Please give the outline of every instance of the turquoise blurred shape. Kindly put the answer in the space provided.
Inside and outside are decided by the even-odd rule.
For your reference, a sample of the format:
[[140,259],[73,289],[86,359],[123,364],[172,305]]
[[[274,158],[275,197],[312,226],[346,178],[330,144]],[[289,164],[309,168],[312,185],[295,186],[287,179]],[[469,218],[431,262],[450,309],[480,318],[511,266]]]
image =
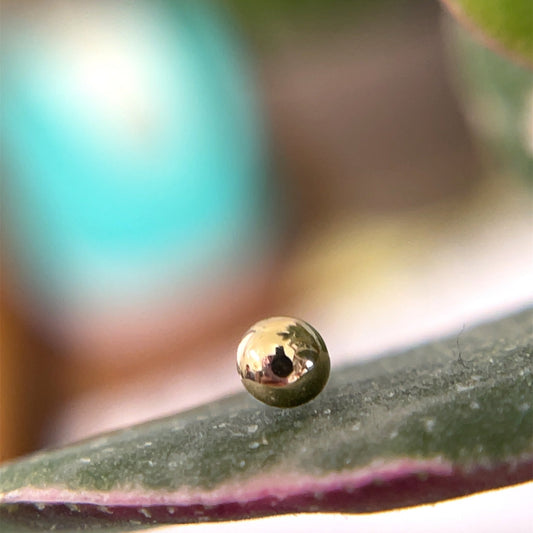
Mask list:
[[67,3],[44,8],[38,4],[11,14],[2,34],[2,145],[4,178],[4,216],[9,237],[26,279],[41,296],[68,302],[156,293],[173,284],[184,290],[246,267],[265,254],[276,230],[272,215],[273,198],[266,177],[263,132],[244,52],[225,16],[208,1],[149,1],[139,2]]

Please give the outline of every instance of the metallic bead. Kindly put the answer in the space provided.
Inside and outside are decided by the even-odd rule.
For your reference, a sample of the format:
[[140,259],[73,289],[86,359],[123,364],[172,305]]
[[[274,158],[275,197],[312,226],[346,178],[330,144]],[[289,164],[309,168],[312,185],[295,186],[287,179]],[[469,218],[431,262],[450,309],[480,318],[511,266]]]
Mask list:
[[258,322],[251,327],[240,342],[237,353],[237,370],[244,386],[255,398],[269,405],[282,408],[298,406],[311,400],[321,392],[327,382],[330,371],[330,360],[326,346],[319,333],[307,323],[299,319],[288,317],[273,317]]

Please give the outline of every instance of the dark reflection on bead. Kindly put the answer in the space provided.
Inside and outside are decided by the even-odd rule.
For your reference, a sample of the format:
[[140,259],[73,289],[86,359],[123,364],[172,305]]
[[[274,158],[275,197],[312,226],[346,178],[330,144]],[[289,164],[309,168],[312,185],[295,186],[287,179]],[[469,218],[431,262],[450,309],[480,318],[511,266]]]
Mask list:
[[276,351],[275,355],[271,358],[270,365],[273,373],[280,378],[284,378],[288,376],[293,372],[294,367],[291,359],[286,356],[284,350],[282,346],[276,347]]
[[246,389],[256,398],[270,405],[281,407],[293,407],[311,400],[323,389],[329,376],[330,366],[329,356],[324,342],[316,330],[304,321],[288,317],[275,317],[257,322],[245,335],[239,345],[237,357],[237,368]]

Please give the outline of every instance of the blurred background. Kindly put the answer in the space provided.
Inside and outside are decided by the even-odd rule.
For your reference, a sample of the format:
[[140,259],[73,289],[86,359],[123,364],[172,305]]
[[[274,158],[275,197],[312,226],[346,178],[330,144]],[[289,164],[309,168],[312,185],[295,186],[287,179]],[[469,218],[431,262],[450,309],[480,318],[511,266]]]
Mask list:
[[234,363],[239,338],[253,322],[271,315],[302,316],[322,333],[335,366],[448,334],[531,303],[533,299],[533,74],[476,43],[445,14],[439,3],[422,0],[189,1],[159,0],[92,2],[1,1],[1,117],[0,460],[174,412],[241,389]]

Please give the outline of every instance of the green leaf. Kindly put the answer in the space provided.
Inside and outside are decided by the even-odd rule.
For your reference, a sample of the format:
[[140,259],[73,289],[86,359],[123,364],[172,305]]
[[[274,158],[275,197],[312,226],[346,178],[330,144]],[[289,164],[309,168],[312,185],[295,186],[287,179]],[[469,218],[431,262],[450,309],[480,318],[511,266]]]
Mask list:
[[431,343],[398,355],[335,370],[325,391],[311,403],[290,410],[261,405],[245,392],[178,415],[90,439],[58,450],[45,451],[0,467],[0,530],[7,531],[97,528],[140,529],[155,524],[238,519],[275,514],[322,511],[367,512],[420,504],[530,480],[533,467],[532,309],[496,322],[476,327],[448,340]]
[[499,51],[505,51],[520,61],[533,65],[533,2],[529,0],[442,0],[454,15],[469,28],[482,35],[486,44]]
[[445,26],[450,43],[450,53],[453,49],[453,62],[456,87],[463,104],[466,118],[484,147],[484,154],[490,162],[487,169],[499,176],[516,176],[524,179],[528,183],[533,183],[533,71],[509,61],[481,44],[456,22],[450,20],[451,24]]

